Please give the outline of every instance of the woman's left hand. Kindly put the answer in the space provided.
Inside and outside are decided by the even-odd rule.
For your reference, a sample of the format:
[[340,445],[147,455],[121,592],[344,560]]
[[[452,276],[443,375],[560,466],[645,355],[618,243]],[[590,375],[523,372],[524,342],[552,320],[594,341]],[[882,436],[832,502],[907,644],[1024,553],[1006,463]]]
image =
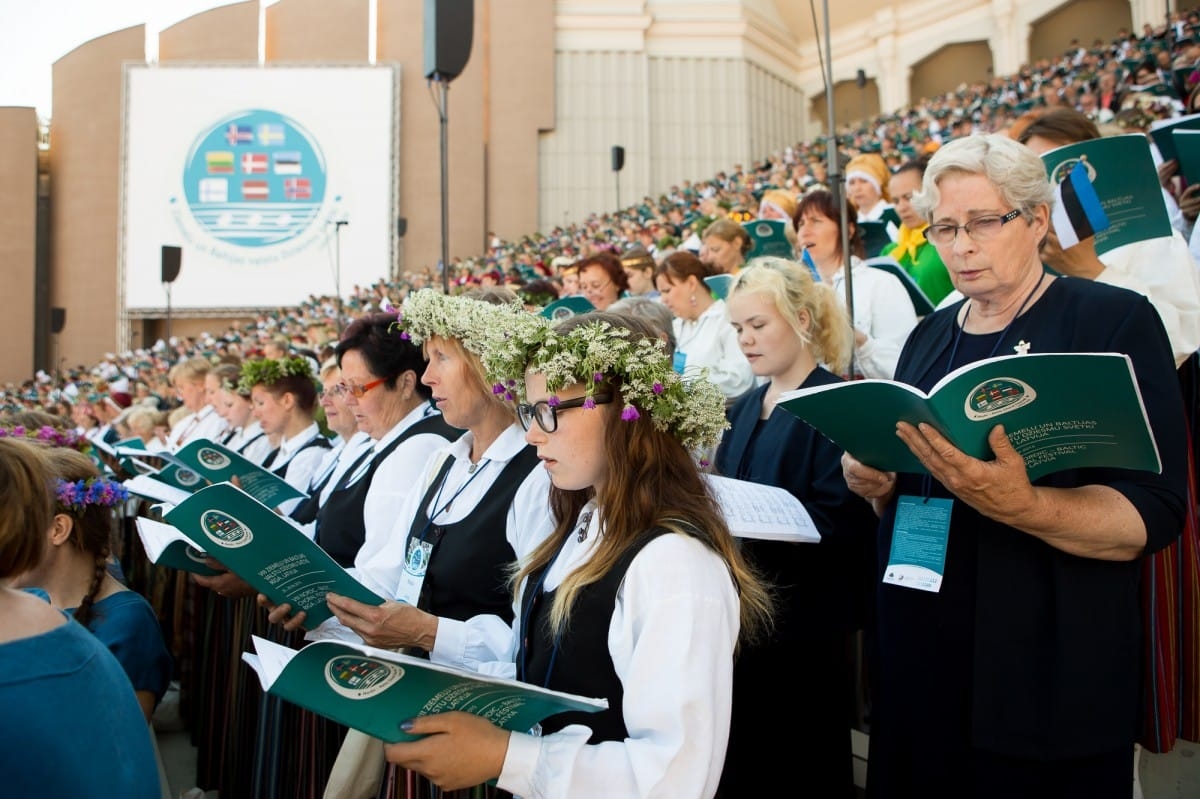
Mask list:
[[995,426],[988,435],[988,442],[996,458],[990,461],[979,460],[962,452],[930,425],[923,423],[916,427],[903,421],[897,424],[897,434],[932,475],[955,496],[986,516],[999,521],[1006,521],[1035,504],[1034,488],[1028,478],[1024,459],[1012,446],[1002,425]]
[[509,732],[480,717],[459,711],[412,718],[406,721],[407,733],[426,736],[416,741],[386,745],[385,752],[388,761],[422,774],[444,790],[453,790],[471,787],[500,776],[508,748]]

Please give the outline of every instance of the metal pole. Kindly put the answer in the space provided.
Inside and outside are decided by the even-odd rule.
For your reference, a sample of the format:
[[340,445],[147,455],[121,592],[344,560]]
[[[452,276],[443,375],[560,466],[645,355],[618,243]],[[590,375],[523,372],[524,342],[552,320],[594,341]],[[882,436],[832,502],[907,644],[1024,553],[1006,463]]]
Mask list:
[[619,213],[621,207],[620,198],[620,189],[619,187],[620,183],[619,179],[620,171],[614,171],[616,186],[616,208]]
[[171,282],[165,283],[167,299],[167,310],[165,334],[165,340],[169,348],[171,345],[171,330],[172,308],[172,301]]
[[448,93],[449,81],[436,76],[433,78],[439,83],[440,149],[441,220],[441,256],[444,294],[449,294],[449,241],[448,174]]
[[[845,298],[846,306],[852,329],[854,325],[854,310],[848,224],[849,222],[846,206],[838,157],[834,107],[834,96],[829,7],[828,0],[824,0],[823,7],[824,13],[825,79],[828,125],[827,150],[827,175],[832,198],[840,213],[841,247],[843,258],[843,267]],[[853,378],[856,364],[855,349],[852,347],[848,374]]]
[[339,336],[344,326],[343,313],[343,301],[341,292],[340,273],[340,231],[342,227],[348,224],[348,220],[334,220],[335,230],[335,281],[336,303],[336,324]]

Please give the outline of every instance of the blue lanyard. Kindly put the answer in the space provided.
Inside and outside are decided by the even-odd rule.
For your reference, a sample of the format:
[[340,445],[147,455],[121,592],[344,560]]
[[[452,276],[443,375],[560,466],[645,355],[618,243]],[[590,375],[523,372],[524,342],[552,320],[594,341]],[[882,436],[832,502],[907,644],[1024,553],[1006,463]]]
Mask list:
[[[420,533],[418,540],[423,542],[427,533],[438,516],[445,512],[478,475],[491,463],[490,459],[485,459],[475,470],[471,472],[469,477],[453,494],[444,505],[430,514]],[[438,491],[433,503],[436,509],[449,475],[449,470],[439,485]]]
[[[521,619],[521,634],[524,642],[521,651],[518,679],[522,682],[527,682],[526,673],[530,636],[528,625],[534,610],[541,598],[546,577],[561,553],[570,536],[569,532],[563,538],[554,556],[540,574],[533,588],[528,605]],[[556,632],[546,673],[541,687],[548,687],[555,663],[559,646],[559,636]],[[587,511],[580,518],[575,531],[577,535],[586,530],[590,523],[594,511]]]

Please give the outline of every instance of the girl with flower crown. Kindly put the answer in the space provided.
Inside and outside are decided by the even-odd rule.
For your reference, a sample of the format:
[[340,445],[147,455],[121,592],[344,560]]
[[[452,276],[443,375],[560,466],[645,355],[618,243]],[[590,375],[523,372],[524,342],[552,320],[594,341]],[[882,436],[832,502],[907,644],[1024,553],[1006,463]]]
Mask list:
[[[803,503],[822,538],[818,544],[746,539],[741,551],[779,587],[779,609],[771,638],[742,651],[734,668],[732,729],[720,796],[785,796],[802,790],[823,798],[854,797],[850,728],[853,706],[849,636],[859,627],[869,602],[875,521],[869,504],[849,492],[841,473],[841,449],[799,418],[775,405],[782,392],[841,381],[830,369],[841,371],[847,364],[852,343],[850,323],[839,297],[825,284],[815,283],[807,268],[779,257],[754,258],[733,281],[726,299],[740,347],[756,376],[766,380],[728,410],[731,428],[725,432],[714,461],[717,472],[728,477],[785,488]],[[763,738],[760,731],[782,715],[788,719],[788,736]]]
[[13,588],[38,588],[45,592],[54,606],[66,610],[93,633],[114,653],[129,677],[147,722],[167,688],[174,668],[154,610],[143,596],[125,587],[107,569],[114,524],[114,508],[128,498],[128,492],[119,482],[102,476],[90,457],[72,449],[53,447],[45,450],[46,462],[54,474],[56,486],[55,512],[42,559],[32,568],[12,578]]
[[526,437],[553,483],[549,498],[555,529],[539,546],[524,553],[514,570],[514,616],[505,661],[485,668],[556,690],[608,698],[609,708],[596,714],[568,713],[546,718],[537,734],[509,733],[476,716],[455,711],[399,721],[402,729],[427,738],[386,747],[389,760],[420,772],[447,790],[494,779],[499,787],[525,797],[711,797],[716,790],[727,740],[734,655],[739,641],[752,641],[769,626],[771,595],[744,561],[692,454],[713,445],[725,425],[721,390],[704,378],[685,384],[675,372],[658,339],[640,320],[598,312],[573,317],[552,328],[498,331],[487,361],[507,392],[525,396],[518,409]]

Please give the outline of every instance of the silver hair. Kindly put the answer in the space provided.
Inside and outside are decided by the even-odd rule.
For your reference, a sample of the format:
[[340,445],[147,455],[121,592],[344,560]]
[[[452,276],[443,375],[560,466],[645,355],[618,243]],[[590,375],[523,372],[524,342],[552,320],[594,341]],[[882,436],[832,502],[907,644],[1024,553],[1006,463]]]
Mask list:
[[912,206],[922,218],[933,221],[932,215],[940,200],[939,184],[945,177],[955,175],[983,175],[995,186],[1002,200],[1029,218],[1037,207],[1045,204],[1053,211],[1054,191],[1048,179],[1045,165],[1041,158],[1026,146],[1002,134],[969,135],[945,144],[934,153],[926,169],[921,190],[913,195]]

